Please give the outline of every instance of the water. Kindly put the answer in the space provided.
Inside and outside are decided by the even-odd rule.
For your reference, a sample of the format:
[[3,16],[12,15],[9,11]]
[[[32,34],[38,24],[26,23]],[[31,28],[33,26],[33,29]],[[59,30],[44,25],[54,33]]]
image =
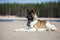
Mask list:
[[[28,21],[26,20],[21,20],[9,19],[0,19],[0,22],[9,22],[20,21]],[[50,20],[48,21],[60,22],[60,20]]]
[[0,19],[0,22],[12,22],[16,20],[10,20],[4,19]]
[[60,20],[49,20],[49,21],[60,22]]
[[10,19],[0,19],[0,22],[10,22],[21,21],[25,21],[27,20],[22,20]]

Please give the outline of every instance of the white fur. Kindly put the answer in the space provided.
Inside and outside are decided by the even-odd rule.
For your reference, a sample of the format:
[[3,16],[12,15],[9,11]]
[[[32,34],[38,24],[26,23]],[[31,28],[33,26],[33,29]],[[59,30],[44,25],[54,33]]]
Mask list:
[[37,22],[37,20],[35,20],[30,23],[30,27],[32,27],[33,29],[33,27]]
[[[20,31],[21,32],[27,32],[25,31],[30,32],[36,32],[36,28],[32,28],[27,30],[28,29],[22,28],[18,29],[13,30],[16,32]],[[41,29],[38,29],[38,31],[45,31],[47,29],[43,28],[39,28]]]
[[38,18],[36,14],[35,13],[34,20],[38,20]]
[[46,31],[46,28],[39,28],[38,31]]
[[52,24],[48,21],[47,20],[46,26],[49,30],[52,29],[52,30],[56,30],[57,29],[56,26]]

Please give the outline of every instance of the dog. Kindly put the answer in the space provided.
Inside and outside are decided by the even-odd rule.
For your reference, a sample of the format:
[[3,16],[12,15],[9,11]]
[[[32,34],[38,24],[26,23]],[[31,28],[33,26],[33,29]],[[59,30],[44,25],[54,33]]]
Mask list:
[[27,26],[33,28],[33,27],[36,28],[36,32],[37,32],[39,28],[45,28],[46,30],[44,31],[55,31],[56,29],[55,25],[52,25],[49,21],[45,20],[42,20],[38,19],[37,15],[36,14],[33,10],[27,10],[27,14],[26,18],[28,19]]

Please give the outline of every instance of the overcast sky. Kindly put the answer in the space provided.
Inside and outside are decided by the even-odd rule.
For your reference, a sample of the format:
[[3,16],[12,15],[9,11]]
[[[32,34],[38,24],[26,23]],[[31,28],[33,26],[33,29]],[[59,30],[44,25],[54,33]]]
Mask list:
[[60,0],[0,0],[0,3],[8,3],[6,2],[13,3],[36,3],[47,2],[56,2]]

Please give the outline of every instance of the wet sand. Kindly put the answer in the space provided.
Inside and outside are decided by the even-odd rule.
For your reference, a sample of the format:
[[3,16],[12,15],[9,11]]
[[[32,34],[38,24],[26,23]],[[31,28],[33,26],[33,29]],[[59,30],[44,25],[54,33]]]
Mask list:
[[0,40],[60,40],[60,22],[50,22],[54,24],[55,24],[58,29],[59,30],[53,32],[49,31],[51,32],[45,32],[47,31],[43,32],[45,31],[41,32],[14,32],[14,29],[24,27],[26,26],[26,21],[17,21],[15,22],[0,22]]

